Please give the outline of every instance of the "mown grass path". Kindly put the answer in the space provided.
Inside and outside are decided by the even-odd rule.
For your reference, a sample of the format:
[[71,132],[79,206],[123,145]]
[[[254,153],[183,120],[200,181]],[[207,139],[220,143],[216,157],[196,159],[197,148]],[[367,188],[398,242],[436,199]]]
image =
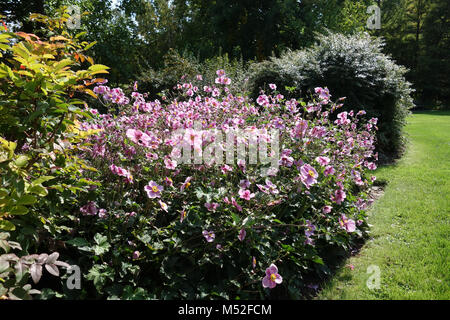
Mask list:
[[[424,112],[415,114],[409,117],[406,129],[409,141],[406,153],[397,164],[379,168],[376,172],[377,178],[388,181],[383,197],[376,201],[370,211],[369,222],[372,226],[372,239],[367,242],[358,255],[347,260],[346,265],[354,265],[354,270],[348,267],[341,268],[319,295],[317,299],[450,299],[450,123],[450,112]],[[371,290],[367,286],[367,282],[374,273],[368,274],[366,269],[372,265],[378,266],[380,271],[380,288]]]

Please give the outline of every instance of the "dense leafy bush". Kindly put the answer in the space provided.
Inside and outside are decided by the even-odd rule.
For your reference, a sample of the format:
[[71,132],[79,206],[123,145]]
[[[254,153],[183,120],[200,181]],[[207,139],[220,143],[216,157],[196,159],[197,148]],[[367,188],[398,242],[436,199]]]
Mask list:
[[[137,91],[127,98],[121,90],[98,85],[94,90],[111,112],[97,115],[94,119],[81,123],[79,129],[86,132],[99,131],[89,137],[87,146],[81,155],[98,171],[86,171],[82,178],[101,183],[78,200],[78,208],[62,203],[58,204],[62,212],[70,211],[72,215],[52,217],[52,223],[73,230],[70,234],[51,233],[54,238],[65,243],[73,262],[81,267],[86,280],[81,292],[67,292],[70,297],[120,298],[124,299],[227,298],[301,297],[311,275],[322,276],[328,272],[329,255],[340,250],[347,250],[367,234],[366,214],[364,210],[370,201],[366,191],[374,178],[366,177],[367,168],[374,170],[374,135],[376,120],[362,121],[364,112],[341,112],[334,123],[329,116],[342,106],[332,103],[326,90],[317,87],[317,96],[307,104],[299,100],[287,100],[277,92],[258,97],[256,105],[244,95],[233,95],[227,91],[231,80],[220,69],[214,86],[206,83],[200,88],[188,83],[179,83],[179,98],[148,101]],[[250,164],[246,157],[220,164],[218,158],[208,158],[195,164],[181,163],[176,147],[188,146],[206,157],[208,146],[220,151],[226,140],[220,141],[218,132],[230,133],[239,128],[248,134],[231,138],[232,146],[245,145],[248,150],[254,143],[267,141],[269,154],[277,165],[264,176],[261,154],[257,164]],[[279,133],[280,141],[277,147],[271,129]]]
[[[172,94],[176,93],[175,87],[180,79],[199,85],[204,81],[207,83],[213,83],[215,79],[215,71],[219,69],[225,70],[229,76],[233,78],[233,82],[229,87],[230,92],[241,92],[245,91],[247,83],[246,66],[242,60],[230,60],[227,54],[204,60],[200,62],[197,58],[187,54],[181,55],[176,51],[172,49],[164,56],[164,66],[158,70],[151,69],[143,71],[138,80],[140,91],[148,93],[150,98],[157,98],[160,93]],[[202,75],[202,81],[197,80],[197,75]]]
[[[82,171],[90,169],[82,159],[77,156],[79,152],[76,145],[85,133],[80,134],[75,127],[76,119],[91,116],[85,109],[84,102],[75,97],[84,93],[95,95],[88,87],[97,81],[93,79],[96,74],[107,72],[105,66],[93,64],[92,59],[84,55],[84,51],[90,44],[77,41],[81,34],[74,37],[62,29],[69,16],[62,11],[60,16],[53,19],[39,15],[33,15],[34,19],[47,24],[51,35],[44,39],[24,32],[11,33],[5,32],[0,33],[0,114],[0,230],[11,231],[9,243],[1,233],[1,247],[7,252],[0,256],[0,296],[4,295],[16,298],[29,298],[28,292],[34,292],[26,282],[30,274],[36,283],[41,277],[43,265],[52,274],[60,274],[54,263],[57,253],[51,254],[31,255],[41,249],[56,249],[49,243],[54,240],[42,235],[43,230],[49,229],[61,231],[57,225],[52,225],[50,215],[56,213],[57,209],[53,204],[52,197],[68,202],[79,192],[88,189],[90,182],[79,180]],[[21,258],[9,252],[12,243],[16,243],[13,248],[20,250]],[[82,69],[82,61],[91,64],[87,70]],[[59,216],[65,214],[58,211]]]
[[413,106],[410,84],[405,81],[404,76],[406,69],[395,64],[389,57],[382,53],[383,42],[379,39],[373,38],[366,34],[347,35],[332,34],[319,36],[318,43],[311,48],[301,51],[288,51],[279,58],[273,58],[269,61],[255,64],[250,67],[250,86],[253,98],[258,96],[261,89],[266,89],[268,84],[276,82],[283,86],[296,86],[296,94],[306,97],[318,86],[326,86],[335,96],[346,97],[345,110],[366,110],[368,115],[379,118],[379,130],[377,136],[377,147],[383,156],[389,156],[396,155],[401,149],[403,143],[402,130],[408,110]]

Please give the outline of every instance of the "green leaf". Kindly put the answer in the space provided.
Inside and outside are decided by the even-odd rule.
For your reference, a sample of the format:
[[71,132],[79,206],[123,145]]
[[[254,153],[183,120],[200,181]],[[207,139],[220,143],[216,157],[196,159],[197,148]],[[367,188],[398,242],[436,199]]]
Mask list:
[[35,185],[30,188],[29,187],[29,192],[36,194],[43,197],[49,194],[48,193],[48,192],[46,188],[45,188],[41,185]]
[[88,70],[93,72],[104,71],[106,74],[107,72],[106,70],[110,68],[106,66],[101,64],[96,64],[91,66],[88,69]]
[[15,165],[19,167],[23,167],[27,165],[29,158],[29,157],[25,155],[21,155],[14,161]]
[[8,190],[4,188],[0,188],[0,197],[2,198],[8,195],[9,193],[9,191]]
[[86,277],[87,280],[93,281],[94,285],[99,292],[102,292],[102,289],[108,279],[112,281],[114,280],[114,273],[112,268],[106,265],[94,265],[89,271],[88,275]]
[[14,289],[9,295],[13,300],[29,300],[33,299],[31,297],[25,289],[18,287]]
[[232,218],[235,223],[239,224],[240,220],[241,220],[240,218],[236,213],[232,212],[231,215]]
[[323,258],[317,257],[314,259],[313,258],[313,262],[323,265],[324,265],[324,261],[321,259]]
[[16,229],[14,224],[6,220],[0,220],[0,229],[3,230],[10,231],[14,231]]
[[75,62],[69,59],[64,59],[54,65],[54,71],[57,71],[65,67],[74,63]]
[[97,244],[97,245],[93,247],[95,255],[101,255],[105,253],[109,250],[110,246],[110,245],[108,242],[107,237],[98,233],[94,236],[94,240]]
[[18,199],[16,204],[19,205],[31,205],[37,202],[37,198],[31,195],[27,194],[25,195],[24,195]]
[[89,246],[90,244],[88,241],[83,238],[78,237],[64,242],[67,244],[69,244],[78,247],[82,247]]
[[39,185],[47,181],[54,179],[56,177],[50,176],[43,176],[41,177],[40,177],[32,182],[32,185]]
[[24,206],[19,205],[14,207],[9,212],[9,214],[14,215],[24,215],[28,213],[29,209]]
[[97,43],[97,41],[93,41],[93,42],[87,45],[84,49],[84,50],[88,50],[89,49]]

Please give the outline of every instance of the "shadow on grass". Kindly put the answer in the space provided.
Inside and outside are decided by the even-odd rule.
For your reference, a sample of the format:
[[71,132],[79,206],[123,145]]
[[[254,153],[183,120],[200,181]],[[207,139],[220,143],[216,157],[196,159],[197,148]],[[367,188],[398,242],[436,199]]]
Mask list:
[[450,116],[450,110],[420,110],[414,111],[413,109],[412,113],[415,115],[416,114],[428,115],[445,116]]
[[[343,281],[349,281],[352,279],[351,268],[353,266],[346,264],[348,259],[359,254],[361,250],[370,238],[370,236],[362,239],[357,240],[349,250],[345,250],[341,248],[328,248],[326,252],[318,253],[322,256],[326,266],[324,272],[312,273],[304,276],[304,280],[307,285],[305,287],[302,293],[302,297],[305,299],[316,299],[321,291],[326,286],[337,277]],[[375,181],[373,186],[370,192],[370,196],[375,202],[383,196],[385,188],[389,180],[381,179]],[[348,268],[348,270],[343,270],[343,268]],[[318,276],[319,273],[323,276]]]

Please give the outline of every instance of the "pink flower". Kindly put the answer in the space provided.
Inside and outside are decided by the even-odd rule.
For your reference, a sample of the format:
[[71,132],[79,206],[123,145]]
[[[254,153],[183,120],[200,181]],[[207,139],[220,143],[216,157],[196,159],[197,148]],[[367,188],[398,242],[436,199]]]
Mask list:
[[287,154],[282,154],[280,159],[279,162],[280,165],[288,167],[291,167],[294,162],[294,161],[293,157],[291,157]]
[[209,211],[216,211],[216,210],[219,206],[219,204],[217,203],[205,203],[204,207],[205,206]]
[[332,209],[332,207],[328,205],[327,205],[323,207],[322,210],[323,213],[326,214],[330,213]]
[[255,195],[255,194],[250,192],[249,190],[244,189],[240,189],[239,192],[240,198],[244,199],[248,201],[252,200],[250,199],[256,196]]
[[230,172],[232,171],[232,167],[229,166],[229,165],[225,165],[221,167],[221,170],[223,174],[227,174],[225,173]]
[[116,166],[113,163],[110,167],[110,169],[113,173],[126,178],[128,182],[132,183],[133,178],[129,171],[126,170],[126,169]]
[[316,87],[314,92],[319,94],[319,98],[323,100],[327,100],[331,97],[330,96],[328,88],[324,88],[326,89],[320,87]]
[[177,161],[173,160],[168,157],[165,157],[164,162],[166,168],[170,170],[175,170],[177,166]]
[[276,90],[277,88],[276,84],[271,84],[273,83],[269,84],[269,86],[272,90]]
[[186,211],[183,209],[184,210],[180,211],[180,222],[184,222],[183,221],[186,217]]
[[330,163],[330,159],[328,157],[322,156],[318,156],[320,157],[316,157],[315,159],[321,166],[325,166],[329,164]]
[[324,174],[325,176],[332,175],[335,173],[335,169],[331,166],[327,166],[324,171]]
[[150,146],[151,142],[152,139],[146,134],[139,130],[132,129],[128,129],[126,132],[126,136],[133,142],[140,145],[147,147]]
[[265,182],[266,182],[266,186],[268,189],[270,193],[274,194],[278,194],[279,192],[276,185],[272,183],[269,179],[266,179]]
[[158,201],[162,209],[166,212],[168,212],[168,205],[162,201],[160,200]]
[[330,199],[338,204],[341,204],[344,200],[346,198],[346,194],[344,190],[340,188],[335,191],[334,196],[330,197],[332,198]]
[[342,214],[339,220],[339,223],[341,227],[345,229],[348,233],[354,232],[356,230],[355,221],[351,219],[349,219],[343,214]]
[[269,98],[265,95],[261,95],[257,98],[256,102],[260,105],[262,106],[265,105],[269,104]]
[[80,208],[80,212],[81,212],[86,215],[96,215],[98,211],[98,210],[96,202],[92,201],[90,201],[84,206]]
[[231,202],[234,207],[235,206],[236,209],[240,212],[242,212],[242,208],[237,202],[233,196],[231,199]]
[[273,264],[271,264],[269,268],[266,269],[266,276],[263,278],[262,283],[263,287],[272,289],[273,288],[278,284],[282,284],[282,279],[281,275],[278,274],[278,268]]
[[302,138],[305,135],[308,128],[308,121],[306,120],[301,120],[297,122],[294,129],[294,136],[298,138]]
[[156,160],[160,157],[155,153],[147,153],[146,156],[147,159],[150,160]]
[[264,185],[257,184],[256,186],[261,190],[259,191],[261,191],[267,194],[270,194],[270,191],[268,187]]
[[107,212],[106,209],[100,209],[98,212],[98,217],[103,219],[104,218],[108,217],[107,216]]
[[134,251],[132,255],[132,259],[135,260],[139,258],[140,256],[140,252],[138,251]]
[[301,167],[300,172],[300,177],[303,184],[309,189],[309,187],[317,182],[318,173],[317,172],[312,166],[308,164],[305,164]]
[[173,181],[170,177],[166,177],[165,179],[165,183],[169,186],[173,186]]
[[187,177],[185,181],[180,188],[180,191],[183,191],[191,185],[190,181],[192,180],[192,177]]
[[159,185],[155,182],[154,181],[150,181],[148,185],[144,187],[145,191],[146,191],[149,198],[160,198],[161,196],[161,191],[165,190],[164,189],[163,187]]
[[246,232],[244,228],[242,228],[239,233],[238,238],[241,242],[245,239],[246,236]]
[[376,164],[372,162],[368,162],[370,163],[366,163],[368,164],[366,165],[369,170],[376,170],[377,168]]
[[246,180],[241,180],[239,184],[240,188],[244,189],[249,188],[250,184],[250,182],[249,181],[245,179]]
[[223,76],[216,78],[215,81],[216,84],[220,84],[227,85],[231,84],[231,79],[227,77]]
[[210,231],[204,230],[202,233],[205,238],[207,242],[213,242],[215,238],[215,235],[213,231]]
[[306,225],[305,234],[308,238],[309,237],[313,235],[315,230],[316,230],[316,226],[315,226],[308,220],[306,220]]
[[246,165],[245,160],[241,159],[240,158],[237,162],[238,167],[245,173],[246,167]]

